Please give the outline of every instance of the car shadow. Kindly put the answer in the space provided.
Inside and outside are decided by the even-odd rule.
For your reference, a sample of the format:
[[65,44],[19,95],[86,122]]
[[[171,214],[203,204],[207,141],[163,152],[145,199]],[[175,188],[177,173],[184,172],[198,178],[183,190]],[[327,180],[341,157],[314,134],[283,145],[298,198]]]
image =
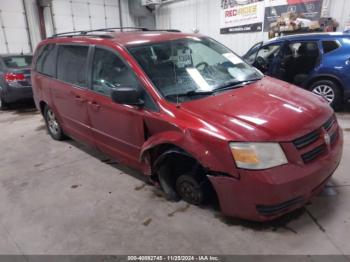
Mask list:
[[26,102],[14,103],[9,105],[6,109],[5,111],[13,114],[20,115],[30,115],[39,113],[36,108],[35,105],[34,101],[24,101]]
[[282,230],[289,231],[295,234],[297,234],[299,230],[289,225],[293,221],[301,219],[306,213],[306,209],[307,208],[303,207],[276,219],[272,220],[273,221],[261,222],[245,220],[237,218],[227,217],[220,213],[219,211],[214,213],[214,217],[220,221],[228,226],[232,227],[237,226],[241,227],[243,229],[249,229],[255,231],[269,231],[274,232]]
[[73,146],[83,151],[93,157],[110,166],[118,170],[143,182],[149,184],[147,177],[140,172],[124,165],[109,157],[108,156],[97,149],[94,148],[80,143],[76,141],[71,139],[67,139],[66,142],[72,146]]
[[346,113],[350,113],[350,103],[348,103],[344,105],[343,110],[342,112]]

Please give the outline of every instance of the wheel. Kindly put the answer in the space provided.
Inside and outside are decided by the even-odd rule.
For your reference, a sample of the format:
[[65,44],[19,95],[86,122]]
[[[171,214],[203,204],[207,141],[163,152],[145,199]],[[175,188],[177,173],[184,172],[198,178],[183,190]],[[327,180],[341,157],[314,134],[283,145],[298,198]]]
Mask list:
[[56,118],[55,114],[52,110],[52,109],[47,106],[46,105],[44,112],[45,121],[46,123],[47,129],[51,137],[56,140],[63,140],[65,137],[63,131],[58,122]]
[[162,189],[165,194],[167,200],[169,201],[176,202],[180,200],[180,198],[178,194],[175,191],[172,186],[168,185],[172,182],[168,181],[167,177],[161,176],[159,176],[159,182]]
[[331,107],[333,107],[335,110],[340,108],[342,104],[342,97],[340,89],[338,85],[334,81],[330,80],[321,80],[312,84],[310,90],[314,93],[323,97],[327,100]]
[[205,187],[205,183],[201,181],[198,181],[195,177],[190,174],[186,174],[178,177],[176,181],[176,188],[177,192],[182,199],[191,204],[198,205],[204,204],[206,200]]
[[1,97],[0,99],[0,110],[3,110],[7,109],[8,105]]

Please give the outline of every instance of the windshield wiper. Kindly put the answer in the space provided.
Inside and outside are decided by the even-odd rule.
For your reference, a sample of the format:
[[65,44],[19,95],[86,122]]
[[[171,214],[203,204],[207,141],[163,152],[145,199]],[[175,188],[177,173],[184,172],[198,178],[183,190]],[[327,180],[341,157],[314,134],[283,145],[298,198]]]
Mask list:
[[221,91],[222,91],[239,87],[255,82],[259,80],[261,80],[261,78],[255,78],[257,79],[252,79],[241,81],[230,81],[224,82],[224,83],[217,86],[213,90],[214,92]]
[[202,96],[209,95],[210,95],[214,93],[214,91],[198,91],[192,90],[184,93],[174,94],[172,94],[166,95],[165,98],[174,97],[191,97],[199,95],[204,95]]
[[223,91],[226,90],[231,89],[249,84],[259,80],[261,80],[261,78],[255,78],[257,79],[253,79],[241,81],[230,81],[224,82],[224,83],[217,86],[212,90],[204,91],[192,90],[184,93],[174,94],[170,94],[165,96],[165,98],[182,97],[190,97],[202,95],[204,96],[209,95],[211,95],[219,91]]

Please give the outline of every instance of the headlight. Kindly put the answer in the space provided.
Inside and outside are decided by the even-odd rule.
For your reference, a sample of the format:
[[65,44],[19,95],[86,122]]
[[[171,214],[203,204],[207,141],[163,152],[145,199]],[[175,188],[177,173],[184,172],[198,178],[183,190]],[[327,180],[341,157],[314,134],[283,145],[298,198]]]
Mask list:
[[256,170],[265,169],[282,165],[288,163],[288,161],[281,147],[278,143],[255,143],[235,142],[229,143],[233,157],[236,163],[237,167],[247,169],[251,169]]

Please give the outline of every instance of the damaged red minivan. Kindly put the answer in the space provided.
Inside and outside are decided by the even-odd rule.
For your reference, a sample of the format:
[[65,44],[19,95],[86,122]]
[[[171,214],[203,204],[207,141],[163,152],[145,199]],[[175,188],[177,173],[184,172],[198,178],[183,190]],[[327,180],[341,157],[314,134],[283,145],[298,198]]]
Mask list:
[[321,191],[339,164],[341,158],[343,141],[342,132],[333,111],[324,99],[287,83],[265,76],[247,64],[229,49],[210,38],[196,34],[185,34],[174,30],[152,31],[145,29],[126,30],[119,32],[115,28],[59,34],[42,41],[35,52],[32,74],[33,91],[37,108],[42,112],[50,135],[58,141],[68,136],[100,150],[118,161],[141,171],[156,185],[160,185],[169,199],[176,200],[181,198],[190,203],[198,205],[205,203],[211,197],[217,197],[224,215],[259,221],[270,220],[303,206],[314,196]]

